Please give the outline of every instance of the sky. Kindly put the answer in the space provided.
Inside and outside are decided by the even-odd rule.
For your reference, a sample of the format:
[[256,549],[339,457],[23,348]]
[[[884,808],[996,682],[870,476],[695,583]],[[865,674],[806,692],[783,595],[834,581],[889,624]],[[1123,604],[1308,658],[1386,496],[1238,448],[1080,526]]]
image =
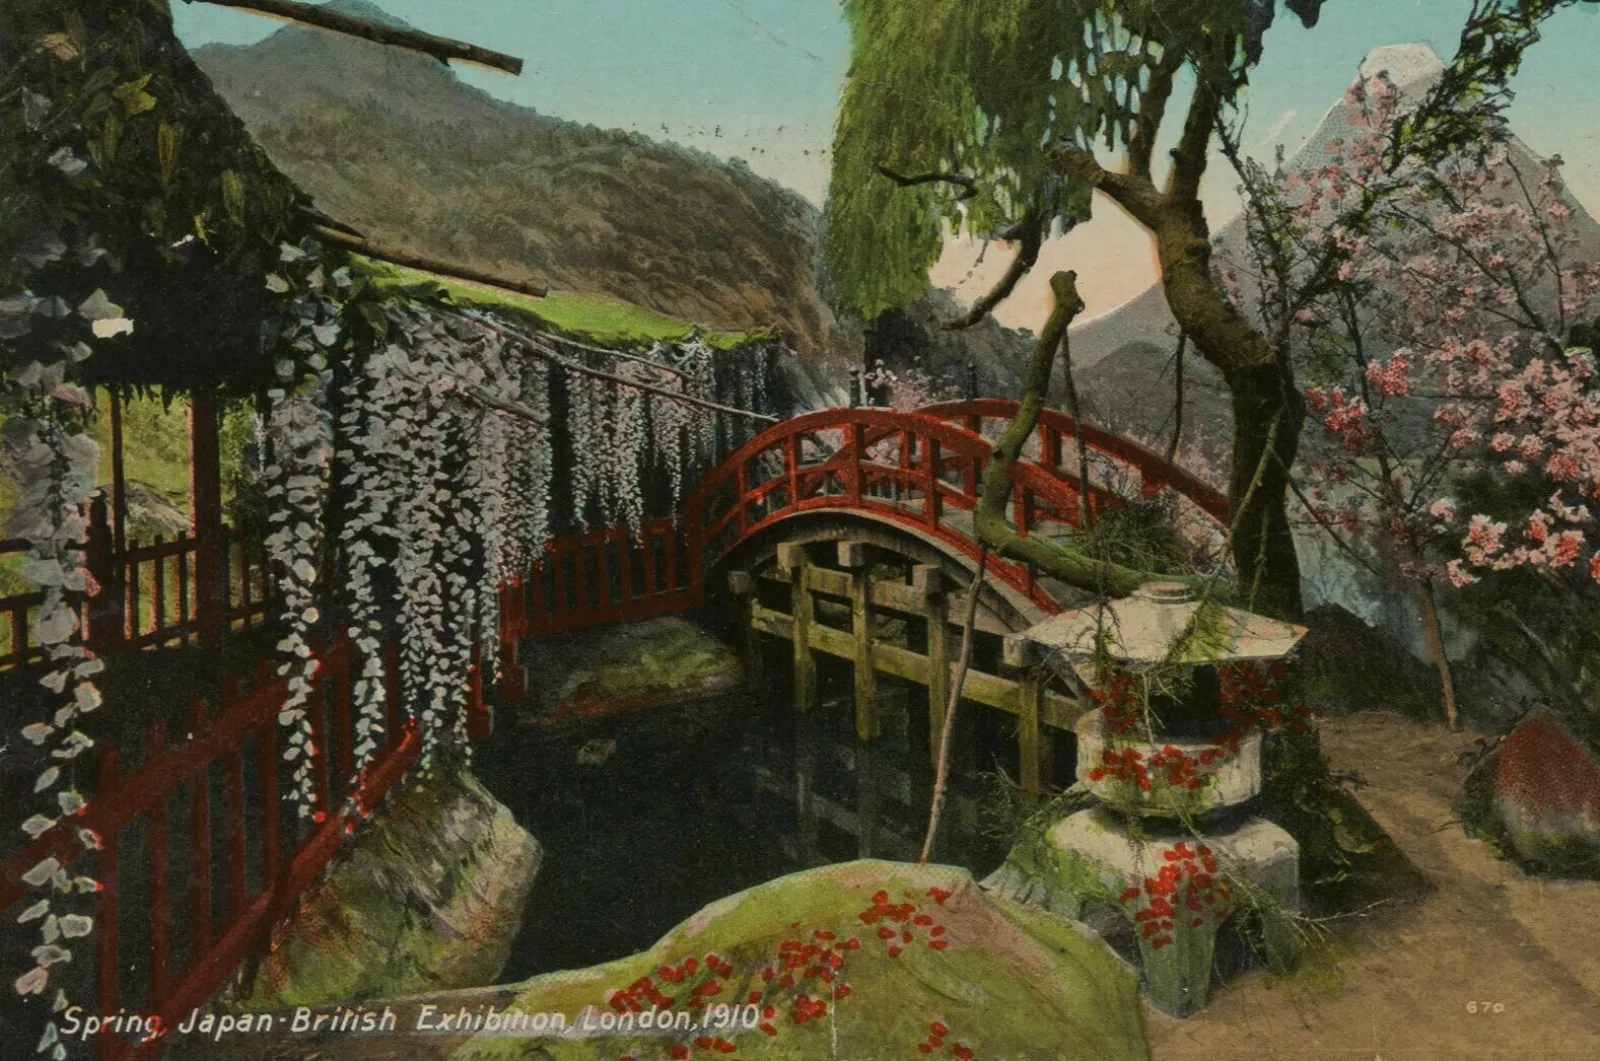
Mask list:
[[[634,130],[726,157],[742,157],[755,172],[794,189],[820,206],[825,198],[832,127],[851,42],[837,0],[378,0],[382,7],[416,27],[520,56],[527,64],[520,78],[457,64],[460,78],[498,97],[576,122]],[[1445,58],[1451,54],[1472,0],[1327,0],[1312,31],[1281,10],[1250,86],[1246,150],[1265,160],[1278,142],[1293,151],[1341,94],[1369,50],[1388,44],[1426,42]],[[1600,4],[1583,4],[1556,14],[1513,83],[1517,96],[1510,113],[1514,130],[1537,154],[1564,156],[1569,186],[1592,213],[1600,214],[1600,79],[1593,76],[1600,49]],[[1149,240],[1138,227],[1102,199],[1095,220],[1048,246],[1033,274],[995,316],[1010,326],[1036,327],[1046,314],[1046,277],[1057,268],[1076,268],[1090,317],[1110,311],[1152,283],[1157,275]],[[273,19],[209,4],[173,0],[175,25],[186,45],[253,43],[280,27]],[[981,292],[1005,267],[1006,252],[992,246],[976,270],[977,245],[951,245],[932,279],[969,297]],[[1214,229],[1236,214],[1239,206],[1227,166],[1213,166],[1203,192]]]

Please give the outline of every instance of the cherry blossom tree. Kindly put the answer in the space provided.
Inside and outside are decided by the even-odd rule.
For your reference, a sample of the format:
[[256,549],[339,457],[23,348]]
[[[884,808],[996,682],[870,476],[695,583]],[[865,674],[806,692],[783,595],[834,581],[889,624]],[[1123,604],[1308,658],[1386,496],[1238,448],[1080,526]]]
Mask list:
[[[1294,487],[1304,515],[1365,567],[1413,586],[1450,726],[1458,725],[1453,685],[1435,589],[1469,585],[1487,571],[1526,567],[1562,572],[1587,559],[1590,574],[1600,580],[1600,559],[1585,538],[1600,484],[1600,410],[1590,380],[1595,370],[1591,351],[1572,345],[1571,336],[1600,289],[1600,263],[1589,258],[1575,204],[1560,179],[1561,159],[1535,160],[1497,123],[1482,143],[1431,166],[1391,159],[1387,131],[1407,118],[1407,95],[1381,73],[1351,87],[1347,134],[1328,142],[1326,159],[1296,171],[1270,173],[1235,156],[1250,204],[1248,261],[1224,276],[1225,285],[1277,329],[1294,334],[1297,368],[1310,414],[1323,427],[1321,443],[1307,453]],[[1474,475],[1524,479],[1549,500],[1507,521],[1458,511],[1455,494]]]

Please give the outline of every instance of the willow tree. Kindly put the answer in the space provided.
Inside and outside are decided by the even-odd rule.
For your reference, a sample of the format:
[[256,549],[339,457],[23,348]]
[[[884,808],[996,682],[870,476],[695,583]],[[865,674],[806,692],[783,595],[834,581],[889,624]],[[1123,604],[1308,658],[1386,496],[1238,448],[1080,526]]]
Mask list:
[[[922,295],[948,233],[1003,237],[1017,243],[1017,256],[1000,282],[958,324],[979,319],[1007,296],[1034,263],[1044,240],[1089,218],[1097,191],[1128,212],[1154,239],[1168,308],[1196,351],[1218,370],[1232,396],[1231,550],[1244,596],[1262,611],[1293,616],[1301,610],[1299,567],[1285,503],[1305,412],[1286,335],[1267,334],[1237,311],[1213,267],[1210,229],[1199,196],[1211,149],[1261,53],[1275,11],[1272,0],[928,0],[844,0],[854,49],[837,128],[825,236],[830,296],[839,312],[871,320]],[[1504,104],[1506,82],[1545,16],[1572,0],[1476,0],[1458,54],[1418,111],[1395,124],[1395,152],[1438,152],[1465,144],[1477,122]],[[1064,546],[1029,543],[1029,560],[1068,582],[1124,593],[1142,574],[1096,563]],[[1041,407],[1061,329],[1047,328],[1023,394],[1023,410]],[[1163,137],[1170,107],[1184,109],[1164,175],[1156,173],[1155,146]],[[1307,28],[1315,25],[1323,0],[1287,0]],[[984,536],[1002,554],[1017,556],[1025,543]],[[1120,156],[1107,164],[1096,151]]]

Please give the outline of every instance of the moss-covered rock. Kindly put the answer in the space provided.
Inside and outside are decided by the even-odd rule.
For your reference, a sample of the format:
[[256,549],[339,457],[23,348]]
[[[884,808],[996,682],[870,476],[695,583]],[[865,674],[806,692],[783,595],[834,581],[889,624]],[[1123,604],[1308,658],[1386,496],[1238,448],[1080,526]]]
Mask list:
[[743,679],[741,667],[732,649],[690,622],[675,616],[612,627],[602,631],[584,631],[581,636],[541,641],[538,650],[539,663],[533,689],[538,711],[530,719],[541,720],[593,717],[631,709],[672,704],[729,691]]
[[477,781],[463,772],[419,774],[394,794],[303,903],[298,914],[276,931],[272,949],[235,1001],[246,1011],[279,1010],[492,984],[504,968],[520,924],[521,913],[542,859],[539,845]]
[[[794,874],[713,903],[679,926],[648,952],[579,972],[551,974],[526,982],[504,1014],[561,1013],[572,1021],[565,1035],[532,1037],[483,1031],[452,1055],[452,1061],[631,1058],[646,1061],[727,1056],[804,1059],[915,1056],[1116,1061],[1149,1057],[1135,975],[1097,938],[1061,918],[986,894],[960,869],[861,860]],[[639,1031],[641,1013],[684,1013],[668,1031]],[[717,1027],[720,1002],[733,1005],[731,1026]]]

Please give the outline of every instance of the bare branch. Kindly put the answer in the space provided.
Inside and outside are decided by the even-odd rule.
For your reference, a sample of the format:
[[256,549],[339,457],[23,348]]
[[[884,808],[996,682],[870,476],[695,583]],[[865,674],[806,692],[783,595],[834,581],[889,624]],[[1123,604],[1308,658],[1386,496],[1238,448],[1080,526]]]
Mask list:
[[262,13],[381,44],[404,48],[429,55],[444,63],[454,60],[465,61],[520,76],[524,65],[521,59],[456,40],[405,28],[380,24],[319,6],[294,0],[199,0],[205,3]]
[[426,257],[418,254],[378,245],[365,238],[322,224],[315,227],[314,232],[319,239],[341,246],[373,259],[469,282],[482,284],[537,298],[545,297],[549,291],[545,287]]
[[[1140,106],[1133,133],[1128,142],[1129,175],[1149,181],[1151,177],[1151,163],[1154,143],[1164,119],[1166,106],[1172,91],[1176,69],[1174,63],[1165,55],[1151,72],[1149,84],[1141,96]],[[1168,55],[1175,56],[1179,53],[1174,49]]]
[[961,317],[945,322],[941,327],[948,331],[962,330],[976,325],[988,316],[993,309],[1012,294],[1016,286],[1037,262],[1042,247],[1044,226],[1038,215],[1031,213],[1010,231],[1020,231],[1021,246],[1006,272],[991,290],[975,302]]
[[958,200],[965,200],[976,196],[979,190],[975,179],[961,174],[945,172],[933,172],[912,176],[902,175],[882,165],[876,165],[876,170],[903,188],[933,183],[947,183],[957,185],[964,190],[956,196]]
[[1113,172],[1102,167],[1091,151],[1066,142],[1058,142],[1053,151],[1054,161],[1063,172],[1080,180],[1105,194],[1124,208],[1141,224],[1153,230],[1159,226],[1166,204],[1162,196],[1149,181],[1132,175]]

